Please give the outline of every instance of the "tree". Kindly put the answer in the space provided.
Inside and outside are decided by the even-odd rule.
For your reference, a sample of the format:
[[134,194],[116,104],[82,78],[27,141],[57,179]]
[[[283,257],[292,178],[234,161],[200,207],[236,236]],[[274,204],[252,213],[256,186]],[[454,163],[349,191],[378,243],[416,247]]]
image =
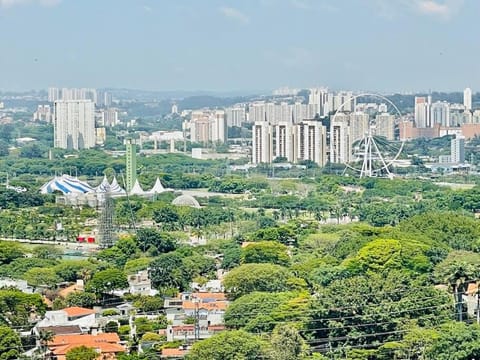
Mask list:
[[137,230],[137,241],[138,247],[145,251],[151,247],[154,246],[158,253],[166,253],[175,250],[177,246],[175,239],[169,234],[164,232],[159,232],[158,230],[151,228],[142,228]]
[[245,295],[254,291],[277,292],[285,291],[289,289],[288,281],[291,276],[288,270],[282,266],[270,264],[245,264],[231,270],[225,277],[223,284],[231,299],[235,299],[243,295]]
[[107,333],[118,333],[119,326],[117,321],[109,321],[105,326],[104,331]]
[[159,224],[164,231],[168,231],[175,230],[179,228],[179,216],[176,207],[171,205],[166,205],[154,210],[153,216],[153,220],[158,224]]
[[272,358],[279,360],[296,360],[304,358],[306,355],[306,351],[308,347],[304,339],[300,335],[297,329],[291,325],[279,325],[274,328],[270,341],[272,346]]
[[263,242],[254,243],[250,244],[244,248],[243,247],[241,258],[242,263],[269,263],[281,265],[286,266],[290,263],[290,259],[288,253],[288,248],[284,245],[276,242],[270,241],[261,241]]
[[438,337],[431,346],[427,348],[425,359],[448,360],[465,360],[478,359],[480,356],[480,326],[476,324],[474,325],[466,325],[465,323],[457,322],[449,322],[440,327]]
[[93,360],[97,359],[98,355],[98,354],[94,348],[88,347],[87,347],[83,345],[74,348],[70,350],[66,353],[66,360]]
[[43,315],[46,306],[44,303],[40,294],[28,294],[16,289],[0,289],[0,325],[3,324],[16,327],[24,326],[28,324],[31,317],[31,315]]
[[24,274],[24,278],[28,284],[35,287],[42,286],[53,287],[62,280],[58,277],[53,268],[32,268]]
[[23,146],[20,150],[20,157],[33,159],[34,158],[40,158],[44,156],[45,150],[40,145],[36,144],[30,144]]
[[0,326],[0,360],[11,360],[18,359],[22,353],[22,344],[19,336],[14,330],[7,326]]
[[33,253],[32,255],[37,258],[44,259],[49,259],[56,260],[61,258],[63,254],[63,251],[56,247],[48,245],[42,245],[38,246],[33,249]]
[[0,265],[8,264],[14,260],[15,259],[20,258],[24,256],[24,249],[20,244],[13,242],[0,241]]
[[150,264],[150,276],[154,287],[159,288],[178,288],[182,290],[188,287],[188,278],[182,266],[182,256],[176,252],[172,252],[170,253],[162,254]]
[[128,283],[127,278],[124,272],[118,269],[112,268],[95,273],[92,278],[87,284],[86,290],[98,294],[107,293],[117,289],[124,289],[128,287]]
[[188,360],[216,360],[220,359],[225,360],[254,360],[267,357],[267,344],[260,338],[240,330],[233,331],[225,331],[217,334],[208,339],[203,340],[195,343],[186,358]]
[[96,302],[96,297],[94,293],[84,292],[73,292],[69,294],[68,294],[65,300],[65,302],[68,307],[75,306],[90,308],[94,306]]
[[302,316],[308,305],[308,294],[293,292],[280,292],[276,293],[262,292],[253,292],[238,298],[230,304],[225,313],[224,320],[225,324],[228,328],[241,329],[251,332],[271,332],[275,326],[279,321],[288,321]]

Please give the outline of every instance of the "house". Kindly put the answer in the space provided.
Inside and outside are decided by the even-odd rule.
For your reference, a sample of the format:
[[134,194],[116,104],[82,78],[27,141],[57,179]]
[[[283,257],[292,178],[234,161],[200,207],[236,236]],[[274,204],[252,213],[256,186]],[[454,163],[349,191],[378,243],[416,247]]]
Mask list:
[[195,339],[195,326],[192,322],[198,321],[198,337],[202,339],[210,337],[215,333],[224,329],[224,315],[228,305],[226,298],[224,293],[206,292],[199,292],[193,293],[185,292],[174,298],[166,298],[164,304],[167,319],[170,325],[168,326],[166,331],[167,341],[191,339]]
[[98,327],[95,310],[79,307],[69,307],[61,310],[47,311],[45,314],[44,318],[37,323],[35,327],[35,332],[39,333],[39,329],[47,327],[66,326],[76,326],[80,327],[83,333],[87,333],[94,332]]
[[149,277],[148,270],[143,270],[145,271],[140,271],[133,275],[129,275],[128,278],[129,288],[129,292],[134,295],[141,295],[154,296],[158,294],[158,290],[152,289],[151,283],[151,279]]
[[33,287],[29,286],[25,280],[13,279],[7,278],[3,278],[1,279],[0,280],[0,288],[5,288],[12,287],[16,288],[25,293],[29,294],[33,294],[34,290]]
[[95,349],[99,355],[98,359],[105,360],[113,360],[117,358],[117,354],[126,351],[125,347],[121,345],[119,336],[115,333],[104,333],[100,334],[94,335],[89,334],[75,335],[58,335],[46,344],[51,354],[58,360],[66,360],[66,354],[72,349],[81,346],[89,347]]

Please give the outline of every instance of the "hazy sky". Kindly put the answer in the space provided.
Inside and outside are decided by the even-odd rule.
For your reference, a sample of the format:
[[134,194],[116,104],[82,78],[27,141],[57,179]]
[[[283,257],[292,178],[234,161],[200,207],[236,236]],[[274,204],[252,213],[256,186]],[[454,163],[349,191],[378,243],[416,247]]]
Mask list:
[[480,0],[475,0],[0,0],[0,90],[38,89],[50,86],[103,87],[120,87],[157,90],[212,90],[217,91],[270,89],[282,86],[305,87],[326,85],[334,89],[347,89],[380,91],[461,90],[467,86],[480,90]]

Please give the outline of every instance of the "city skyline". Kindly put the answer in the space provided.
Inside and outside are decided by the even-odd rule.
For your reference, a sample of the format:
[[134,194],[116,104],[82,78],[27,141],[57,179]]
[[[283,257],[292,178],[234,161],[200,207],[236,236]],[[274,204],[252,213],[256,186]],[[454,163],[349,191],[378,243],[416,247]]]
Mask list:
[[200,3],[191,1],[161,3],[152,1],[83,1],[79,3],[68,0],[0,0],[0,32],[10,35],[2,40],[5,55],[0,60],[0,67],[7,69],[2,76],[0,90],[21,90],[46,88],[50,86],[67,87],[103,87],[157,90],[216,91],[258,92],[285,86],[305,88],[325,85],[335,89],[369,90],[383,92],[420,92],[435,89],[442,91],[459,91],[469,86],[475,92],[480,86],[480,65],[475,60],[480,53],[475,41],[477,24],[475,16],[480,8],[480,3],[457,0],[337,1],[279,0],[253,0],[241,2],[218,0]]

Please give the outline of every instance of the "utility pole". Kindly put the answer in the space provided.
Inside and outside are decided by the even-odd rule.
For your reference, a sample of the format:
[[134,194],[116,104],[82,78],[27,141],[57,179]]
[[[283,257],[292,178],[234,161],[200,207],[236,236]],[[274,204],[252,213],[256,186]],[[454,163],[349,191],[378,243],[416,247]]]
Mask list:
[[194,331],[194,335],[195,341],[198,341],[200,337],[200,330],[199,317],[200,319],[199,312],[199,300],[198,298],[194,298],[193,300],[195,305],[195,309],[194,316],[195,320]]

